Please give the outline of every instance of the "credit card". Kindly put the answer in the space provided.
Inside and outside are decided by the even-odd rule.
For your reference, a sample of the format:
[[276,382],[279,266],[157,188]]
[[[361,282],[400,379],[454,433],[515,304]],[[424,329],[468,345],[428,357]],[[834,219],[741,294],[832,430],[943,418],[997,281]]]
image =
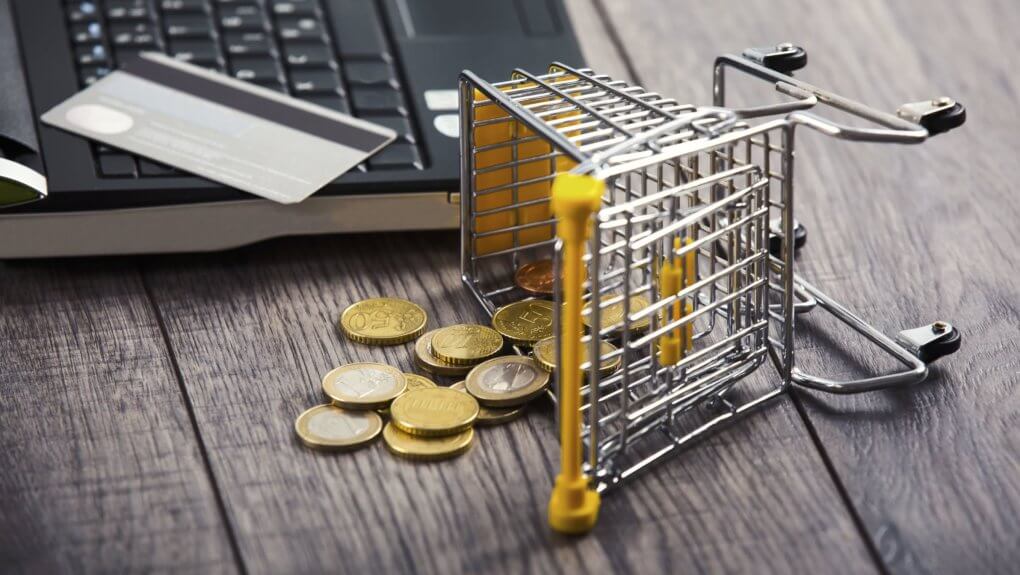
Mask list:
[[44,123],[265,198],[286,204],[300,202],[392,141],[397,135],[390,129],[170,58],[162,54],[147,52],[42,115]]

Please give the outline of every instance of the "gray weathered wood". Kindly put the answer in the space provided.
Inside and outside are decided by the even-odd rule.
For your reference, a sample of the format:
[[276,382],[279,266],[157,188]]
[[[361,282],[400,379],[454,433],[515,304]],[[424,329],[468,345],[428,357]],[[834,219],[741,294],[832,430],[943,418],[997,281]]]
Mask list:
[[[1014,110],[1020,93],[1020,67],[1014,57],[1020,15],[1013,4],[984,1],[961,3],[880,1],[821,3],[806,0],[763,4],[700,3],[696,9],[676,10],[672,3],[645,0],[628,4],[606,2],[641,79],[655,89],[683,99],[707,99],[711,76],[706,63],[719,51],[738,51],[745,45],[791,40],[808,48],[810,65],[798,76],[891,111],[904,102],[947,94],[968,105],[968,125],[916,147],[837,143],[807,132],[799,139],[797,212],[811,232],[800,263],[803,274],[889,333],[946,318],[965,331],[963,351],[939,362],[929,383],[907,390],[837,398],[800,391],[797,398],[889,571],[907,573],[936,572],[968,573],[1015,572],[1020,558],[1020,469],[1018,423],[1020,263],[1020,198],[1009,183],[1020,147],[1020,123]],[[834,321],[812,316],[798,324],[804,329],[798,363],[805,369],[841,377],[895,367],[846,330],[837,329]],[[833,355],[829,345],[847,349],[848,355]],[[775,97],[762,85],[756,98]]]
[[136,266],[129,260],[94,262],[19,264],[0,267],[0,366],[0,556],[0,572],[105,572],[189,570],[207,572],[235,572],[235,559],[170,359]]

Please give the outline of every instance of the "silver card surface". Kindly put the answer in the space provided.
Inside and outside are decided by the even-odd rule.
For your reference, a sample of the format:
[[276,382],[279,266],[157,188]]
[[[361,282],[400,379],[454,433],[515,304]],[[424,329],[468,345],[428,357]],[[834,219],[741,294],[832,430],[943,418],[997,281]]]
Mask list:
[[392,130],[166,57],[157,53],[146,53],[45,113],[41,119],[45,123],[189,172],[282,203],[300,202],[392,141],[397,136]]

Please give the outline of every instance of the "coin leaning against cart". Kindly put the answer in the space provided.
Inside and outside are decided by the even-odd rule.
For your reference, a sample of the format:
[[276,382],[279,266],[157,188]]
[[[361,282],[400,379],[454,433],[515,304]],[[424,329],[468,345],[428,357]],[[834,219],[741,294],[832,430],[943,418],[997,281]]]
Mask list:
[[355,363],[338,367],[326,374],[322,382],[323,391],[337,406],[355,409],[374,409],[384,407],[391,401],[405,391],[407,385],[405,376],[400,370],[384,364],[372,363]]
[[504,341],[501,335],[493,329],[485,326],[473,324],[460,324],[441,328],[434,333],[431,345],[432,354],[437,358],[446,362],[461,365],[468,365],[475,364],[496,354],[502,349]]
[[553,264],[552,260],[546,259],[526,264],[520,267],[515,274],[515,282],[517,286],[526,291],[535,295],[552,295],[554,292],[554,283]]
[[[600,322],[601,330],[605,330],[624,321],[624,301],[619,301],[611,304],[600,306]],[[648,307],[650,303],[646,297],[641,295],[631,295],[630,300],[630,315]],[[624,326],[632,332],[642,332],[647,330],[652,322],[649,316]],[[592,328],[592,305],[590,301],[582,309],[582,323],[588,328]],[[608,294],[601,297],[600,302],[605,302],[615,298],[622,298],[616,294]],[[621,329],[618,325],[616,329]]]
[[430,461],[451,458],[467,451],[471,446],[474,436],[474,430],[469,428],[457,434],[438,437],[423,437],[411,435],[400,430],[392,422],[386,424],[382,433],[386,447],[393,453],[398,456],[414,460]]
[[383,422],[379,415],[371,411],[351,411],[327,404],[313,407],[300,414],[295,422],[295,430],[302,443],[311,448],[325,450],[350,450],[366,444],[375,438],[383,429]]
[[469,373],[465,383],[466,390],[478,400],[480,404],[493,407],[510,407],[526,403],[541,393],[549,383],[549,373],[543,370],[533,358],[519,356],[505,356],[491,359],[478,365]]
[[415,344],[415,360],[417,365],[423,370],[437,375],[446,376],[461,377],[467,374],[471,370],[472,365],[456,365],[436,358],[431,350],[431,344],[433,336],[438,329],[427,332],[419,337]]
[[546,300],[531,299],[512,303],[497,309],[493,316],[492,321],[493,328],[512,343],[520,345],[532,345],[540,340],[551,336],[553,332],[553,303]]
[[390,411],[393,424],[406,433],[423,436],[442,436],[458,433],[470,427],[477,418],[479,411],[478,402],[471,396],[452,389],[435,387],[415,390],[406,392],[392,402]]
[[374,298],[360,301],[348,306],[342,313],[340,319],[340,329],[347,337],[359,343],[382,345],[392,345],[410,341],[423,333],[427,322],[427,313],[419,306],[409,301],[395,298]]
[[[510,421],[518,417],[523,414],[525,410],[525,406],[502,408],[488,407],[483,405],[479,405],[479,412],[475,424],[478,425],[494,425]],[[453,383],[449,388],[468,394],[464,381]]]

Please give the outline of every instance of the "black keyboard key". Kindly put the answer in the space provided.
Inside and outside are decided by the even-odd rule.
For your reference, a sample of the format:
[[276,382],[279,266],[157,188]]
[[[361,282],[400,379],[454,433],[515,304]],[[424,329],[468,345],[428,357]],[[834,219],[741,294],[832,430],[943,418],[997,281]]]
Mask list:
[[321,24],[317,19],[308,17],[302,18],[286,17],[278,18],[277,25],[278,35],[285,41],[302,40],[320,40],[324,38],[324,30]]
[[99,156],[99,168],[102,175],[116,177],[133,177],[135,174],[135,164],[134,160],[131,156],[124,154],[104,154]]
[[381,18],[377,11],[375,2],[364,0],[332,0],[328,7],[330,22],[334,37],[338,45],[339,53],[344,56],[369,56],[387,54],[386,44],[381,26]]
[[155,44],[156,37],[150,24],[146,22],[135,22],[131,23],[115,23],[110,26],[111,38],[111,43],[115,46],[149,46]]
[[174,13],[201,12],[205,12],[207,8],[207,4],[206,0],[160,0],[159,5],[163,12],[167,14]]
[[317,0],[271,0],[272,8],[273,12],[278,16],[292,15],[297,16],[314,16],[316,13],[315,5]]
[[294,94],[311,93],[341,93],[342,91],[339,79],[337,73],[331,69],[320,69],[316,70],[295,70],[290,74],[291,86]]
[[109,64],[109,57],[105,47],[101,44],[92,44],[90,45],[80,45],[75,47],[75,56],[76,62],[80,65],[102,65]]
[[254,57],[230,58],[230,72],[235,78],[243,80],[256,82],[260,83],[265,82],[279,82],[280,78],[280,72],[278,64],[274,59],[267,57],[258,58]]
[[264,16],[259,5],[255,4],[220,5],[220,26],[226,30],[256,31],[265,29],[265,21]]
[[67,9],[68,20],[73,23],[96,20],[98,14],[98,9],[95,1],[81,1],[68,4]]
[[390,88],[379,88],[359,87],[351,86],[351,97],[355,110],[360,114],[366,112],[396,112],[402,114],[407,114],[400,93]]
[[412,128],[410,122],[406,117],[399,115],[384,115],[380,116],[369,116],[366,120],[394,130],[398,134],[397,138],[414,143],[415,139],[412,133]]
[[138,159],[138,166],[140,175],[149,177],[170,176],[175,175],[178,173],[174,168],[158,163],[143,159]]
[[420,158],[416,146],[409,143],[393,142],[369,158],[368,162],[371,169],[416,168],[420,169],[422,167]]
[[149,19],[149,9],[147,0],[106,0],[106,15],[109,20],[126,20]]
[[73,43],[91,43],[100,41],[103,37],[104,30],[101,23],[92,21],[94,22],[80,22],[72,25],[70,33]]
[[266,55],[270,53],[271,49],[270,39],[267,33],[260,31],[254,32],[229,32],[225,34],[224,45],[228,54],[235,55]]
[[350,114],[350,108],[347,100],[338,95],[307,94],[297,95],[302,100],[336,111],[346,114]]
[[397,84],[394,71],[388,63],[381,61],[353,61],[344,63],[344,74],[348,82],[353,85],[356,84],[364,85],[385,84],[396,86]]
[[285,94],[288,94],[286,86],[278,80],[270,80],[272,81],[256,82],[255,83],[262,87]]
[[215,40],[210,38],[205,40],[194,39],[170,40],[168,53],[175,58],[179,60],[196,64],[201,65],[215,64],[219,61],[221,56],[218,44]]
[[114,47],[113,52],[115,61],[118,66],[123,64],[138,57],[141,52],[148,51],[153,51],[159,49],[154,45],[148,45],[146,46],[134,46]]
[[292,44],[286,43],[283,45],[284,59],[287,64],[292,67],[321,67],[328,66],[334,60],[328,45],[315,43],[298,43]]
[[101,78],[110,73],[111,69],[106,66],[82,66],[79,70],[79,78],[83,86],[84,85],[90,85]]
[[164,18],[164,29],[168,38],[180,38],[211,37],[213,33],[213,27],[211,22],[205,14],[198,13],[186,14],[167,14]]

